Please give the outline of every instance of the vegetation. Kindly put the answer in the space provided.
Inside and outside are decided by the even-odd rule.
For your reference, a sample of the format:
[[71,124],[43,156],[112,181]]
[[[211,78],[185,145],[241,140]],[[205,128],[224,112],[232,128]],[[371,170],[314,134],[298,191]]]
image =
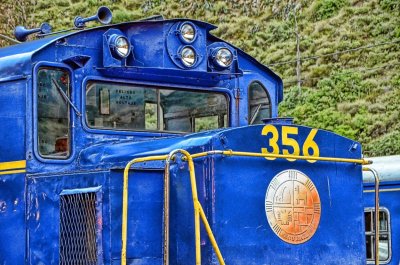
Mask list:
[[[285,89],[285,99],[280,108],[280,116],[293,116],[298,123],[331,130],[361,142],[368,156],[400,154],[400,5],[399,0],[301,0],[297,1],[265,0],[123,0],[20,0],[18,6],[12,0],[3,0],[0,6],[0,11],[4,14],[0,19],[0,33],[12,36],[12,30],[16,25],[37,26],[43,21],[51,22],[55,30],[71,27],[75,15],[91,16],[100,5],[108,5],[113,11],[114,17],[113,22],[117,22],[138,19],[157,14],[163,14],[166,18],[185,17],[207,21],[220,27],[213,33],[236,45],[270,67],[284,79]],[[296,21],[301,58],[301,87],[297,87],[296,66]],[[1,41],[0,45],[5,45],[6,41]],[[361,49],[354,48],[369,46]]]

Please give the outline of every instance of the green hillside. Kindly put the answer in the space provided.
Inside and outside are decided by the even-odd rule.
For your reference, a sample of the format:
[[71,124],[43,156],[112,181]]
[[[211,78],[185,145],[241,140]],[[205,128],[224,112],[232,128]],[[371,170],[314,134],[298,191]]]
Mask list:
[[[138,19],[157,14],[163,14],[166,18],[185,17],[207,21],[219,26],[214,34],[236,45],[270,67],[283,78],[285,86],[285,99],[280,108],[280,116],[293,116],[297,123],[330,130],[359,141],[364,145],[365,154],[370,156],[400,154],[400,0],[318,0],[314,1],[242,0],[209,1],[205,0],[110,0],[106,1],[86,0],[21,0],[17,6],[14,1],[3,0],[0,6],[0,11],[4,14],[0,19],[0,32],[10,36],[15,25],[38,26],[43,20],[51,23],[55,30],[72,27],[73,18],[77,15],[85,16],[92,15],[99,6],[106,5],[113,9],[114,22]],[[301,88],[297,86],[296,66],[297,50],[296,39],[299,39]],[[6,41],[0,41],[0,45],[6,45]]]

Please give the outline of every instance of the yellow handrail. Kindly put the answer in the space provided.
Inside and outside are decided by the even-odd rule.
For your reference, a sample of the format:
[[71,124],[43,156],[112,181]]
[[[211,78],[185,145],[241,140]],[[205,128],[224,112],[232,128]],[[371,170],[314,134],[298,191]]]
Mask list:
[[305,156],[295,155],[289,155],[277,154],[263,153],[247,152],[227,150],[221,151],[223,150],[216,150],[212,151],[197,153],[192,155],[193,159],[207,156],[212,155],[219,154],[229,156],[241,156],[254,157],[277,158],[293,159],[304,160],[314,160],[318,161],[339,162],[343,162],[360,164],[365,165],[372,164],[372,161],[364,159],[350,159],[346,158],[324,157]]
[[365,165],[371,164],[373,162],[363,159],[350,159],[346,158],[324,157],[305,156],[295,155],[287,155],[263,153],[246,152],[227,150],[217,150],[197,153],[192,155],[184,149],[178,149],[173,151],[168,155],[161,155],[138,158],[132,160],[128,162],[124,170],[123,191],[122,231],[121,265],[126,265],[126,251],[127,229],[128,196],[128,180],[129,170],[133,164],[142,162],[166,160],[168,165],[173,153],[182,153],[188,162],[192,193],[192,197],[194,205],[195,225],[195,238],[196,260],[196,265],[201,265],[200,233],[199,216],[202,219],[214,250],[221,265],[225,264],[219,249],[201,205],[198,200],[196,183],[193,159],[213,155],[240,156],[253,157],[278,158],[323,161],[353,163]]
[[121,265],[126,265],[126,261],[127,237],[127,225],[128,203],[128,178],[129,170],[133,164],[142,162],[151,161],[163,160],[167,159],[168,155],[163,155],[159,156],[153,156],[149,157],[137,158],[132,160],[126,165],[124,170],[123,187],[123,198],[122,221],[122,237],[121,260]]
[[166,160],[169,164],[170,157],[176,153],[182,153],[188,162],[191,185],[192,192],[192,196],[194,208],[195,224],[195,238],[196,260],[196,265],[201,265],[201,256],[200,233],[200,216],[204,224],[212,245],[219,261],[220,265],[225,265],[223,258],[211,229],[205,215],[197,196],[197,189],[195,176],[194,165],[191,155],[186,150],[178,149],[173,151],[168,155],[151,156],[147,157],[133,159],[127,164],[124,170],[123,192],[123,196],[122,229],[122,238],[121,261],[121,265],[126,265],[127,231],[128,196],[128,180],[129,170],[133,164],[142,162],[151,161],[155,161]]
[[195,239],[196,261],[196,265],[201,265],[201,259],[200,236],[200,216],[205,227],[213,248],[215,252],[219,262],[221,265],[225,265],[225,263],[214,236],[210,226],[208,222],[203,209],[198,199],[196,182],[194,166],[192,155],[185,150],[181,149],[177,149],[170,153],[170,158],[174,154],[179,153],[183,154],[186,159],[188,163],[192,191],[192,195],[194,210],[195,232]]

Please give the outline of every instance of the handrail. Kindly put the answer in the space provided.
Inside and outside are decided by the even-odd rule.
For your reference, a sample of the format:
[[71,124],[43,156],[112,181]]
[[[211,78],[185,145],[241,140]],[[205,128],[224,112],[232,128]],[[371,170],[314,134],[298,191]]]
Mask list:
[[221,151],[223,150],[214,150],[212,151],[203,152],[197,153],[192,155],[192,158],[198,158],[206,156],[211,155],[219,154],[229,156],[243,156],[254,157],[277,158],[293,159],[304,160],[313,160],[318,161],[337,162],[341,162],[354,163],[358,164],[367,165],[372,164],[372,161],[364,159],[351,159],[347,158],[325,157],[304,156],[298,155],[288,155],[268,153],[263,153],[247,152],[227,150]]
[[225,263],[214,236],[207,219],[205,215],[204,211],[198,199],[196,182],[194,164],[193,159],[191,154],[185,150],[181,149],[178,149],[171,152],[170,155],[171,156],[177,153],[181,153],[186,159],[188,163],[190,179],[191,183],[192,195],[194,210],[195,232],[195,238],[196,260],[196,265],[201,265],[201,256],[200,233],[200,217],[205,227],[213,248],[218,259],[220,265],[225,265]]
[[142,162],[151,161],[156,161],[163,160],[167,159],[168,155],[162,155],[158,156],[155,156],[139,158],[134,159],[128,162],[124,169],[123,188],[123,198],[122,221],[122,233],[121,240],[122,238],[121,257],[121,265],[126,265],[126,254],[127,244],[126,246],[127,240],[127,225],[128,203],[128,178],[129,170],[133,164]]
[[[367,165],[373,163],[365,159],[355,159],[328,157],[301,156],[299,155],[287,155],[264,153],[246,152],[227,150],[216,150],[191,154],[185,150],[181,149],[175,149],[167,155],[161,155],[136,158],[128,162],[124,169],[123,192],[122,227],[121,265],[126,265],[127,222],[128,204],[128,177],[131,166],[136,163],[151,161],[158,161],[165,160],[166,162],[164,181],[168,190],[164,190],[164,208],[164,229],[167,225],[169,226],[169,204],[169,171],[168,169],[170,161],[175,153],[181,153],[188,163],[191,183],[193,204],[194,203],[195,229],[196,265],[201,265],[200,234],[199,216],[202,219],[211,242],[218,259],[221,265],[225,264],[204,212],[197,196],[197,191],[193,159],[213,155],[239,156],[273,158],[280,158],[306,160],[352,163]],[[164,256],[164,264],[168,265],[168,260],[169,255],[167,247],[169,247],[169,227],[164,231]]]
[[376,170],[372,168],[365,167],[364,166],[363,171],[369,171],[373,174],[375,181],[375,258],[375,265],[379,265],[379,214],[380,216],[379,207],[379,185],[380,183],[379,176]]
[[[192,192],[192,196],[194,208],[195,224],[195,238],[196,260],[196,265],[201,265],[200,225],[200,217],[203,222],[210,240],[220,264],[225,265],[223,258],[202,207],[198,199],[193,159],[189,152],[182,149],[178,149],[173,151],[168,155],[151,156],[147,157],[132,159],[126,166],[124,170],[123,193],[122,233],[121,265],[126,265],[126,252],[127,230],[128,195],[128,180],[129,170],[133,164],[142,162],[166,160],[164,180],[165,184],[164,191],[164,230],[169,224],[169,164],[175,154],[180,153],[185,156],[188,162],[189,170]],[[168,249],[169,245],[169,226],[164,232],[164,264],[169,264],[169,253]]]

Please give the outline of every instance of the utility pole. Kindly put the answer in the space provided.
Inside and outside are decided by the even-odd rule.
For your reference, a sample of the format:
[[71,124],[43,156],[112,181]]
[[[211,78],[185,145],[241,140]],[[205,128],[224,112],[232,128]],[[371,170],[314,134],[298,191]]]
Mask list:
[[296,39],[296,44],[297,48],[296,59],[297,62],[296,69],[297,83],[299,91],[298,91],[300,96],[301,92],[301,82],[302,84],[301,77],[301,61],[300,42],[300,36],[298,28],[296,10],[295,6],[293,9],[294,20],[295,26],[296,27],[294,27]]

